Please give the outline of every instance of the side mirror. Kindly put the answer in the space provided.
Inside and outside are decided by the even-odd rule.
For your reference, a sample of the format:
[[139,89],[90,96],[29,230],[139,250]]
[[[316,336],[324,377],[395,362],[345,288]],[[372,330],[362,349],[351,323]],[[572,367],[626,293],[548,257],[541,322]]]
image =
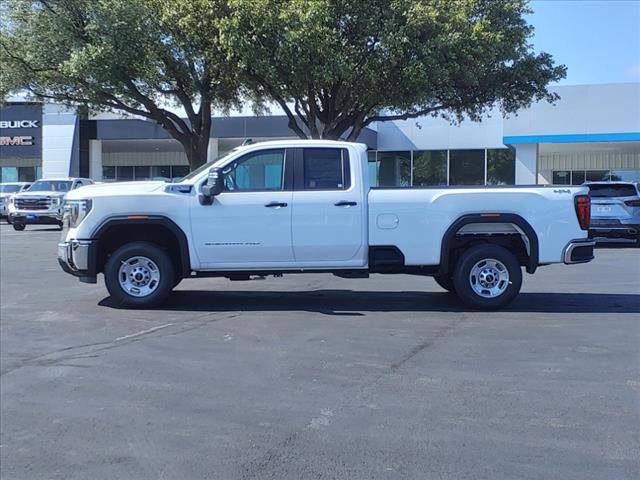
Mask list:
[[222,192],[224,188],[224,178],[221,169],[213,167],[209,171],[207,181],[202,187],[202,194],[201,203],[204,205],[208,205],[212,204],[214,197]]

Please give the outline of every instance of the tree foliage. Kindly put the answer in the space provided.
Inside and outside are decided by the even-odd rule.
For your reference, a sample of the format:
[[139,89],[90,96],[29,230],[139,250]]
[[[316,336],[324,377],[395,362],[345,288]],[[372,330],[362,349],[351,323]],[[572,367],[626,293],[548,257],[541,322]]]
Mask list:
[[[4,0],[0,7],[0,94],[23,89],[38,97],[101,109],[122,111],[156,121],[182,144],[193,167],[205,162],[213,110],[238,106],[241,98],[252,101],[258,111],[267,101],[279,105],[289,118],[289,126],[299,137],[356,139],[364,127],[378,121],[413,118],[424,115],[441,115],[456,121],[466,116],[477,121],[487,109],[499,105],[508,114],[539,100],[555,101],[547,86],[565,75],[565,67],[555,65],[549,53],[534,53],[530,43],[533,28],[524,20],[529,8],[524,0],[59,0]],[[174,113],[176,105],[184,110],[186,119]]]
[[[239,87],[237,73],[220,47],[217,26],[219,18],[227,14],[227,2],[214,0],[167,1],[155,0],[5,0],[3,21],[0,33],[0,86],[3,94],[17,90],[26,90],[38,97],[71,104],[82,104],[100,109],[121,111],[151,119],[167,130],[170,135],[181,143],[192,166],[205,162],[210,134],[212,109],[229,107],[237,104]],[[186,111],[186,119],[174,113],[176,105]]]
[[498,104],[506,114],[528,105],[534,100],[554,101],[557,97],[546,89],[548,84],[565,76],[565,66],[556,66],[548,53],[534,53],[529,42],[533,31],[524,18],[529,11],[525,0],[230,0],[232,14],[222,20],[223,39],[231,53],[237,57],[252,90],[275,101],[288,114],[290,127],[301,137],[326,138],[335,139],[346,135],[353,141],[362,129],[373,122],[413,118],[424,115],[442,115],[457,121],[467,116],[476,121],[488,109]]

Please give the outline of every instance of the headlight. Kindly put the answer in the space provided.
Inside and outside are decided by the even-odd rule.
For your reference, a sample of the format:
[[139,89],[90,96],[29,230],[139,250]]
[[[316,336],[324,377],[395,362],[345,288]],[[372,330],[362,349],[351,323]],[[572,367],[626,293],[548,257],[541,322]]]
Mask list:
[[59,197],[52,197],[51,200],[51,206],[59,206],[61,203],[61,198]]
[[82,200],[68,200],[65,202],[63,222],[70,228],[74,228],[78,226],[88,214],[92,207],[92,200],[88,199],[84,199]]
[[10,204],[14,204],[14,196],[10,196],[12,197],[9,197],[9,199],[8,203]]

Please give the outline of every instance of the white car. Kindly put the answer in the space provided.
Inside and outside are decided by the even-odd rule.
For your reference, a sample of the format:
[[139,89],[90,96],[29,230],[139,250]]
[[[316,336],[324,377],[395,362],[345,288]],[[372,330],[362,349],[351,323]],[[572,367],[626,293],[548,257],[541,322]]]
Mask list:
[[61,178],[57,179],[43,179],[35,181],[28,190],[14,195],[9,199],[8,214],[9,220],[15,230],[22,231],[27,224],[53,224],[62,227],[63,211],[63,205],[67,193],[82,186],[94,184],[91,179],[83,178]]
[[104,273],[107,290],[119,305],[137,307],[158,306],[182,278],[221,276],[244,281],[252,277],[290,273],[324,272],[347,278],[366,278],[372,273],[399,273],[434,276],[443,288],[456,293],[462,301],[473,308],[492,309],[506,305],[520,292],[523,268],[533,274],[539,266],[555,263],[580,263],[592,261],[594,242],[588,238],[590,203],[587,187],[556,187],[370,188],[366,145],[322,140],[293,140],[268,142],[240,147],[221,159],[198,169],[177,183],[143,182],[97,185],[68,193],[65,211],[65,231],[57,250],[62,269],[88,283],[95,283],[98,273]]
[[0,183],[0,219],[8,219],[8,214],[9,198],[18,193],[27,190],[32,184],[28,182],[7,182],[5,183]]

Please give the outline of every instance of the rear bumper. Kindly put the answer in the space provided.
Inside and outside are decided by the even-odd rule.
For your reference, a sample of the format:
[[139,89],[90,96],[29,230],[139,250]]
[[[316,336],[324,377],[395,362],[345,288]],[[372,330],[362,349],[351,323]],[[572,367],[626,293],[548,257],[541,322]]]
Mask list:
[[599,223],[590,225],[589,230],[590,236],[597,236],[613,238],[637,238],[640,234],[640,224],[628,223],[627,224],[619,222],[620,223]]
[[58,261],[62,269],[67,273],[79,277],[80,281],[87,283],[96,283],[97,272],[96,271],[96,242],[89,240],[74,240],[70,242],[62,242],[58,243]]
[[594,253],[593,253],[596,242],[591,239],[580,239],[576,240],[573,240],[568,243],[564,250],[563,257],[563,262],[566,264],[571,264],[586,263],[594,259]]

